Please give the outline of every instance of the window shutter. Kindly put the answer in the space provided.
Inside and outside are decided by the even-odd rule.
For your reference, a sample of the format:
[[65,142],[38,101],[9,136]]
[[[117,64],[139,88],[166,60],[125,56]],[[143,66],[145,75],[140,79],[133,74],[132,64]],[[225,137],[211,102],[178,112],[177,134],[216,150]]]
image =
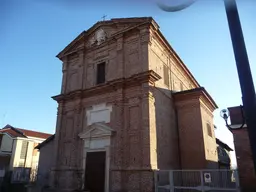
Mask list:
[[25,159],[26,157],[26,155],[28,147],[28,141],[23,141],[22,144],[20,156],[20,159]]

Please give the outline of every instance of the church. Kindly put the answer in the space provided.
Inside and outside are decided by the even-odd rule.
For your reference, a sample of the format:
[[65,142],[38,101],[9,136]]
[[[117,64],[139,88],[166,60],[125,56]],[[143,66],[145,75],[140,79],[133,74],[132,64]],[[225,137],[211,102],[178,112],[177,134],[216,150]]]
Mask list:
[[139,18],[119,18],[98,22],[86,31],[84,31],[60,52],[57,56],[62,61],[62,80],[61,93],[53,98],[58,104],[56,131],[54,139],[55,143],[52,155],[54,160],[51,172],[51,187],[57,191],[72,191],[77,190],[95,192],[154,192],[154,170],[184,169],[215,169],[218,165],[218,157],[215,138],[213,120],[213,112],[217,107],[215,102],[205,89],[197,81],[162,34],[158,25],[152,17],[141,17]]

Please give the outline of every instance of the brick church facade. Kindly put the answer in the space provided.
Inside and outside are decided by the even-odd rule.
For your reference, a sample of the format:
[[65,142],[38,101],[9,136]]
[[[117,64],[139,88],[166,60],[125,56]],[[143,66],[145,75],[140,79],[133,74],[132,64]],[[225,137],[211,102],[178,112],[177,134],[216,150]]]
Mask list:
[[161,33],[158,24],[150,17],[142,18],[122,18],[98,22],[89,29],[83,32],[56,56],[63,62],[63,74],[61,94],[53,97],[58,103],[58,110],[55,140],[54,166],[52,170],[51,186],[59,191],[87,190],[93,192],[122,192],[126,191],[139,192],[149,192],[154,191],[154,170],[163,169],[196,169],[217,168],[218,156],[217,154],[213,122],[213,111],[218,107],[205,89],[201,87]]

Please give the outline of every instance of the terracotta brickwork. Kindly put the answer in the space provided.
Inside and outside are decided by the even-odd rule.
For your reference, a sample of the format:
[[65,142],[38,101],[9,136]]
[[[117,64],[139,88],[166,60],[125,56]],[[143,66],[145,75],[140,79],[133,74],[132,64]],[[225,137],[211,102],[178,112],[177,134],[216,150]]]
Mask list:
[[[244,192],[251,192],[256,191],[256,177],[254,172],[254,168],[251,150],[250,143],[246,126],[242,129],[236,130],[231,130],[233,134],[236,154],[237,160],[237,164],[239,172],[240,184],[243,191]],[[228,108],[230,113],[231,125],[232,126],[238,125],[240,126],[243,122],[240,105],[236,107],[232,107]]]
[[[156,103],[155,107],[156,113],[156,118],[158,141],[162,140],[158,146],[158,167],[164,169],[173,169],[178,167],[191,169],[192,168],[216,168],[218,159],[217,155],[212,113],[215,109],[217,107],[215,103],[211,103],[209,96],[202,98],[201,97],[191,98],[191,96],[187,97],[187,101],[181,104],[178,100],[176,102],[173,98],[173,93],[178,92],[182,93],[184,91],[199,88],[200,86],[193,76],[179,58],[173,50],[168,47],[168,43],[164,41],[160,33],[154,29],[150,27],[149,60],[149,69],[153,70],[162,77],[160,80],[155,83],[154,92]],[[211,138],[207,134],[206,124],[210,123]],[[194,156],[196,150],[199,158],[192,161],[190,157]],[[191,146],[191,142],[195,141],[199,143],[198,145]],[[182,125],[190,127],[189,128],[181,129]],[[186,109],[183,105],[187,105]],[[179,155],[179,149],[181,152]],[[187,151],[184,153],[181,151]],[[168,78],[166,82],[166,77]],[[193,122],[196,124],[191,124]]]
[[154,87],[152,87],[153,93],[155,100],[155,107],[151,111],[155,110],[155,117],[150,118],[155,118],[157,130],[157,163],[159,169],[175,169],[180,168],[179,141],[178,126],[176,120],[177,118],[175,110],[175,104],[172,93],[177,91],[181,91],[195,88],[200,86],[186,69],[184,65],[175,55],[174,51],[170,49],[159,33],[159,30],[153,29],[155,28],[150,28],[149,56],[149,69],[153,70],[163,78],[156,82]]
[[250,144],[248,136],[248,132],[246,128],[244,128],[244,129],[232,131],[234,138],[235,147],[237,159],[237,163],[239,172],[240,184],[242,188],[245,192],[254,191],[256,190],[256,179],[254,171],[254,167],[252,157]]
[[[78,138],[78,134],[86,130],[88,126],[86,120],[86,110],[100,103],[106,103],[112,106],[111,119],[108,125],[116,132],[111,139],[110,184],[110,191],[149,191],[153,189],[153,174],[152,169],[157,168],[156,161],[156,148],[153,144],[156,140],[154,121],[150,120],[149,115],[149,107],[154,105],[154,100],[149,91],[151,78],[150,75],[143,75],[143,71],[148,73],[147,57],[148,37],[147,29],[149,25],[141,25],[140,19],[133,22],[122,20],[122,22],[114,22],[109,25],[104,25],[100,26],[106,33],[110,39],[95,48],[88,45],[79,45],[82,43],[87,42],[84,38],[90,39],[90,33],[88,37],[82,37],[73,47],[86,47],[86,51],[79,51],[63,56],[59,54],[63,62],[63,72],[62,95],[55,98],[59,103],[59,111],[58,120],[56,134],[58,145],[56,149],[58,152],[55,169],[55,181],[54,185],[60,189],[71,189],[75,187],[82,188],[83,181],[81,181],[83,171],[83,140]],[[96,86],[95,75],[96,77],[96,65],[102,62],[106,62],[106,80],[107,84]],[[130,28],[128,33],[116,34],[118,31]],[[71,96],[70,92],[79,95],[78,90],[83,90],[82,96]],[[71,174],[73,177],[66,177]],[[145,18],[143,22],[148,21]],[[66,97],[70,94],[70,98]]]
[[205,158],[207,163],[205,167],[207,169],[217,169],[218,167],[218,156],[217,149],[216,140],[214,132],[213,115],[214,114],[212,114],[216,106],[211,106],[213,107],[207,106],[207,105],[206,101],[204,99],[200,99],[201,116],[202,120],[202,126],[204,142]]
[[[163,78],[157,82],[156,83],[157,87],[165,88],[166,89],[176,91],[181,91],[195,88],[199,87],[199,85],[192,75],[176,54],[172,49],[168,48],[168,46],[161,36],[158,31],[151,29],[150,33],[149,62],[149,69],[153,70]],[[167,70],[169,75],[168,85],[167,86],[164,82],[164,71]]]
[[[55,141],[55,150],[56,154],[55,165],[52,172],[51,186],[59,191],[63,190],[70,191],[84,188],[85,158],[91,140],[85,137],[81,139],[81,135],[85,135],[92,129],[91,121],[96,122],[95,117],[103,119],[102,123],[107,127],[107,131],[111,130],[110,136],[101,135],[101,140],[95,140],[95,143],[107,145],[106,149],[107,155],[105,181],[110,183],[105,184],[105,192],[144,192],[154,191],[154,169],[172,169],[185,168],[203,168],[200,162],[209,160],[215,162],[215,157],[212,153],[214,146],[211,139],[216,139],[205,136],[203,122],[208,121],[212,124],[212,117],[213,105],[208,104],[210,99],[206,97],[197,97],[185,105],[186,109],[180,108],[182,101],[176,101],[173,96],[173,92],[183,91],[200,87],[194,78],[163,37],[158,26],[152,18],[131,18],[129,19],[113,19],[109,21],[99,22],[87,31],[82,33],[61,52],[57,56],[63,63],[63,75],[61,91],[60,95],[53,97],[59,104],[58,110]],[[105,62],[105,84],[96,85],[97,64]],[[98,116],[94,113],[88,112],[100,105],[105,106],[106,112],[98,112]],[[195,164],[191,157],[195,157],[193,149],[198,152],[196,157],[199,163]],[[192,140],[200,144],[197,149],[195,144],[190,145]],[[97,147],[96,144],[90,147]]]
[[[213,110],[217,107],[215,103],[209,99],[209,100],[205,99],[209,96],[204,89],[200,88],[198,89],[190,90],[174,94],[175,101],[177,110],[180,145],[181,167],[184,169],[206,169],[217,168],[218,157],[217,152],[214,132],[213,129],[213,118],[212,114]],[[210,126],[210,130],[212,134],[210,137],[208,134],[206,124],[209,123],[211,127]]]

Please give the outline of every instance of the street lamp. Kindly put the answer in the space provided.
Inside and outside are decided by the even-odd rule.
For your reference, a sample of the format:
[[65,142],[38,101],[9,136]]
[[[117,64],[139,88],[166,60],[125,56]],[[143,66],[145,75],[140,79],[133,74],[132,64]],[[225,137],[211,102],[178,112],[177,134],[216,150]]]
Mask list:
[[243,106],[241,104],[240,106],[241,113],[242,119],[242,123],[239,127],[235,127],[228,125],[228,119],[230,116],[229,111],[228,109],[224,109],[220,111],[220,115],[224,120],[226,124],[226,125],[230,130],[234,129],[238,130],[236,129],[242,129],[244,127],[245,123],[245,119],[243,110]]
[[[231,38],[235,57],[238,75],[239,76],[240,86],[242,94],[243,106],[245,114],[245,119],[247,126],[252,152],[255,174],[256,172],[256,114],[256,98],[254,86],[248,58],[242,30],[238,12],[237,7],[235,0],[224,0],[225,8],[228,21]],[[162,10],[169,12],[179,11],[186,8],[192,4],[196,0],[191,0],[178,6],[167,6],[159,2],[158,5]]]

